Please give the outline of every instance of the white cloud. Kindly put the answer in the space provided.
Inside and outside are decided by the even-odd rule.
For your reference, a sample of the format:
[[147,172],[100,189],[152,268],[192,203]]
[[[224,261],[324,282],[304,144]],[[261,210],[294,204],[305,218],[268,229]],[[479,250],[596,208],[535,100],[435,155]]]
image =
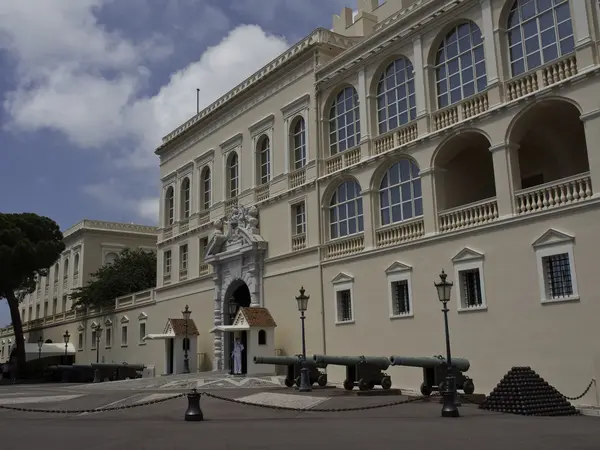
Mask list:
[[[163,36],[152,36],[135,42],[117,31],[109,30],[98,21],[94,12],[115,0],[1,0],[0,5],[0,50],[7,49],[17,62],[17,87],[5,96],[3,105],[11,120],[6,126],[16,132],[32,132],[49,129],[60,132],[81,149],[121,148],[120,153],[111,157],[121,168],[145,170],[156,169],[158,162],[153,152],[162,137],[196,113],[196,88],[200,88],[200,105],[206,106],[286,49],[288,45],[284,39],[268,34],[258,26],[242,25],[231,31],[219,44],[205,50],[199,59],[171,76],[169,81],[153,97],[142,97],[141,93],[147,85],[152,64],[168,55],[173,48]],[[133,199],[125,195],[127,188],[123,183],[110,180],[98,185],[87,186],[86,193],[101,201],[110,197],[112,206],[116,204],[115,199],[142,218],[157,217],[158,205],[153,195]],[[206,34],[206,30],[223,27],[228,20],[214,8],[204,5],[207,14],[201,25],[206,29],[195,34],[196,39]]]

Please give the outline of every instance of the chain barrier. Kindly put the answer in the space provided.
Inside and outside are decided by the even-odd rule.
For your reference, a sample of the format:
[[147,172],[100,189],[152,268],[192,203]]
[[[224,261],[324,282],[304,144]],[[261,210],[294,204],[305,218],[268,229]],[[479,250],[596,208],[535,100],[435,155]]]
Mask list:
[[221,396],[214,394],[203,392],[201,395],[219,400],[243,405],[277,410],[281,410],[303,412],[341,412],[362,411],[396,406],[415,402],[423,400],[430,397],[421,396],[410,398],[409,399],[381,404],[347,408],[331,408],[327,409],[321,408],[299,408],[283,406],[261,404],[239,400]]
[[90,409],[72,410],[50,409],[47,410],[43,409],[30,408],[0,405],[0,409],[23,412],[49,413],[50,414],[72,414],[95,413],[124,410],[161,403],[186,396],[186,393],[182,393],[168,397],[144,402],[125,405],[120,406]]
[[581,395],[575,397],[571,397],[565,396],[566,399],[569,400],[573,401],[578,400],[585,396],[589,391],[591,389],[592,385],[594,385],[596,380],[593,377],[590,382],[584,391]]

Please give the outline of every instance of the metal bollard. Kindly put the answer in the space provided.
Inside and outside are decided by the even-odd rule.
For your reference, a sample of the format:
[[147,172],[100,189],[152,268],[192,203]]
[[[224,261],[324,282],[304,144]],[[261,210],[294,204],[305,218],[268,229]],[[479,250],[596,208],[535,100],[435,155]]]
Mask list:
[[191,390],[191,392],[187,394],[188,402],[188,407],[185,413],[184,420],[187,421],[203,421],[203,413],[200,406],[200,392],[199,394],[195,388]]

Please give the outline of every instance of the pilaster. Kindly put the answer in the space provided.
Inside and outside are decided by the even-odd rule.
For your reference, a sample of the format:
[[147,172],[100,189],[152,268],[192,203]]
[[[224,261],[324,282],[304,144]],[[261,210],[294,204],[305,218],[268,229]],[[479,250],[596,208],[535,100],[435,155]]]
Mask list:
[[584,127],[586,140],[587,154],[589,165],[590,176],[591,180],[593,197],[600,197],[600,153],[598,150],[598,143],[600,143],[600,109],[581,115],[581,119],[584,123]]
[[588,14],[588,1],[582,0],[578,1],[569,2],[571,10],[573,30],[574,32],[578,71],[582,71],[594,65],[594,50],[593,41],[591,36],[590,23],[591,18]]
[[374,248],[374,238],[375,224],[374,222],[375,218],[373,214],[373,203],[371,200],[371,189],[366,189],[360,192],[360,194],[362,196],[363,220],[364,246],[365,250],[370,250]]
[[365,68],[361,68],[358,73],[358,86],[357,86],[359,101],[359,114],[361,137],[361,143],[368,141],[370,137],[370,132],[371,126],[368,111],[370,110],[367,97],[367,83],[366,70]]
[[423,217],[425,236],[437,233],[437,218],[435,172],[439,172],[441,169],[428,168],[420,171],[421,186],[423,207]]
[[427,111],[427,107],[425,93],[425,85],[424,74],[425,70],[423,62],[423,53],[421,36],[418,36],[413,42],[413,66],[414,72],[415,92],[417,115],[417,117],[425,116]]
[[488,149],[492,154],[495,184],[499,218],[508,217],[513,215],[515,211],[514,202],[514,191],[520,189],[520,175],[518,153],[518,145],[502,143],[493,145]]
[[494,24],[493,20],[491,0],[481,0],[482,26],[483,39],[487,77],[487,84],[490,85],[497,83],[498,79],[498,57],[494,40]]

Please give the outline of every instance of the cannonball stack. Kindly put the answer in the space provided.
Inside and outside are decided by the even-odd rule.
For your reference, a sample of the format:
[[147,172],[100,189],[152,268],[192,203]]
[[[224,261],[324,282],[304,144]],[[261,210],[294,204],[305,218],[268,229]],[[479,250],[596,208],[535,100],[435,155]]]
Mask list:
[[480,405],[480,408],[496,412],[535,416],[557,416],[578,415],[579,411],[559,392],[529,367],[513,367],[502,379],[499,383]]

